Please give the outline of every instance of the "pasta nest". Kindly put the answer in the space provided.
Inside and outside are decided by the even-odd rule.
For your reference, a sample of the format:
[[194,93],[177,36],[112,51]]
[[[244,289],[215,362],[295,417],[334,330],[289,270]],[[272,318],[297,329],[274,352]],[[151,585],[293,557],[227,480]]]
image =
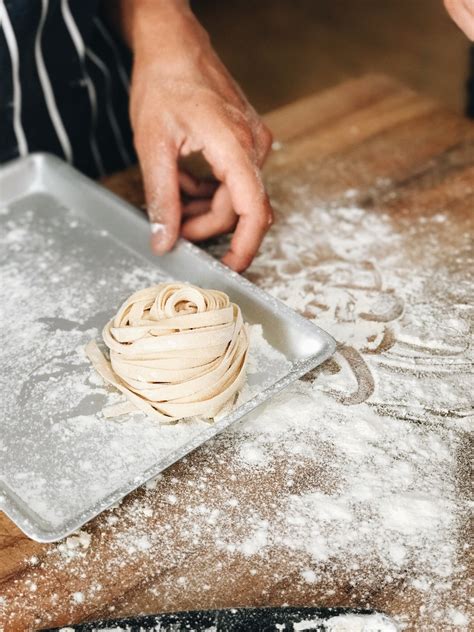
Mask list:
[[128,398],[125,403],[107,407],[104,411],[104,416],[114,416],[139,410],[164,422],[175,422],[185,418],[197,416],[211,419],[230,410],[244,382],[249,343],[248,330],[238,305],[234,304],[224,292],[206,289],[183,283],[162,283],[136,292],[125,301],[114,318],[104,326],[103,339],[110,352],[110,361],[103,355],[95,342],[90,342],[86,348],[87,355],[104,380],[121,391]]

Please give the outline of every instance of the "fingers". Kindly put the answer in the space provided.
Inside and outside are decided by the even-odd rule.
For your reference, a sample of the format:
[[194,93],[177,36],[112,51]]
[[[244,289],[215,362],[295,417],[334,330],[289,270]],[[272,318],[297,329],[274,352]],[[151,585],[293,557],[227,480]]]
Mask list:
[[196,214],[185,221],[182,227],[181,234],[186,238],[192,241],[202,241],[218,235],[224,234],[233,230],[237,222],[237,217],[233,210],[232,205],[228,191],[225,185],[221,185],[215,195],[208,211],[203,214]]
[[186,171],[180,170],[179,173],[179,185],[183,193],[192,198],[211,198],[216,191],[219,185],[216,181],[208,180],[199,180]]
[[232,137],[228,135],[220,138],[218,142],[205,149],[205,155],[218,176],[226,185],[234,211],[238,216],[238,223],[228,252],[222,260],[225,264],[237,271],[243,271],[248,267],[256,254],[265,234],[273,221],[273,213],[263,185],[259,168],[249,157],[250,152]]
[[183,218],[191,217],[203,214],[209,212],[211,208],[212,201],[209,199],[196,199],[198,200],[193,200],[187,203],[183,206]]
[[231,120],[223,119],[202,124],[202,129],[212,129],[212,136],[204,145],[204,155],[217,177],[223,184],[215,194],[208,212],[203,211],[203,206],[197,205],[188,208],[186,212],[187,217],[180,232],[186,238],[193,241],[201,241],[236,229],[228,252],[222,260],[225,264],[237,271],[243,271],[250,265],[273,219],[273,213],[261,179],[260,167],[263,163],[271,147],[272,137],[268,130],[255,115],[252,125],[248,124],[245,118],[235,113]]
[[197,180],[189,174],[178,170],[179,147],[183,147],[183,142],[156,141],[156,134],[143,137],[143,143],[136,144],[142,170],[149,218],[152,235],[151,241],[154,253],[163,254],[172,248],[179,234],[182,215],[186,218],[181,230],[184,237],[194,241],[200,241],[236,229],[228,252],[222,261],[239,272],[246,269],[255,255],[265,234],[272,222],[272,210],[261,179],[260,169],[271,147],[271,135],[254,112],[245,113],[232,111],[232,115],[215,117],[215,110],[209,108],[205,115],[193,121],[193,129],[208,130],[207,137],[196,143],[204,147],[203,154],[222,184],[216,189],[217,183]]
[[173,146],[163,143],[158,143],[160,150],[151,152],[138,150],[143,177],[148,214],[150,222],[152,250],[157,254],[161,255],[170,250],[174,245],[179,233],[181,217],[181,205],[177,162],[178,152]]
[[220,184],[216,181],[210,180],[199,180],[187,172],[179,170],[179,180],[181,192],[182,210],[183,217],[189,217],[202,214],[208,212],[211,208],[211,201]]
[[263,239],[273,222],[273,213],[268,198],[265,197],[262,206],[258,213],[250,211],[250,213],[240,214],[235,232],[232,238],[229,250],[222,259],[223,263],[236,271],[241,272],[245,270],[251,263],[258,251]]

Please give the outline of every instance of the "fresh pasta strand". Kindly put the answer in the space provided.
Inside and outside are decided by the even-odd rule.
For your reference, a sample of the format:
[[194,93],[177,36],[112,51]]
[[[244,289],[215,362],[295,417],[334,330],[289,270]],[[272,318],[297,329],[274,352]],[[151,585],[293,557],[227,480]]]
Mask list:
[[110,352],[110,362],[101,352],[95,341],[88,342],[86,353],[94,367],[104,380],[126,395],[127,401],[104,409],[104,416],[115,416],[139,410],[163,422],[174,422],[190,417],[199,416],[211,419],[231,407],[237,394],[244,384],[249,342],[247,327],[243,320],[240,308],[223,292],[181,283],[162,283],[135,293],[122,305],[117,314],[103,329],[103,339]]

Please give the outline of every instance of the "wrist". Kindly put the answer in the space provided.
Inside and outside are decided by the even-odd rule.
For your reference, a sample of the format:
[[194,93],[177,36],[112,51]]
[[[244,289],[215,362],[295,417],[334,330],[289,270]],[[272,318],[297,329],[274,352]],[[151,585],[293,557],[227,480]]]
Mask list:
[[157,50],[165,52],[167,48],[171,48],[180,40],[180,33],[186,28],[186,24],[196,19],[189,6],[189,0],[108,0],[105,4],[105,10],[111,22],[133,52],[134,57],[144,58],[153,53],[156,57]]

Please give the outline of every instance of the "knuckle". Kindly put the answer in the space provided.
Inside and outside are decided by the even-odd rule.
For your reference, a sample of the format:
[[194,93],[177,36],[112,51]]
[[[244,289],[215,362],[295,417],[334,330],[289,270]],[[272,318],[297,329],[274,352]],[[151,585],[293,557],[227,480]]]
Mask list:
[[133,131],[133,139],[134,145],[139,155],[158,154],[158,156],[167,156],[173,152],[173,142],[159,121],[151,128],[147,125],[138,125]]
[[266,231],[270,224],[270,216],[268,213],[264,212],[265,213],[260,213],[256,216],[255,221],[256,226],[258,230],[262,231]]
[[237,147],[241,149],[247,154],[251,154],[254,149],[255,143],[252,127],[244,113],[238,110],[233,110],[231,115],[226,116],[223,122],[224,125],[227,129],[231,140]]
[[244,124],[234,125],[233,134],[234,136],[240,146],[247,154],[252,152],[254,145],[254,140],[253,135],[250,129],[247,125]]
[[261,143],[267,151],[270,148],[273,142],[273,135],[269,128],[261,122],[258,132],[258,135]]

